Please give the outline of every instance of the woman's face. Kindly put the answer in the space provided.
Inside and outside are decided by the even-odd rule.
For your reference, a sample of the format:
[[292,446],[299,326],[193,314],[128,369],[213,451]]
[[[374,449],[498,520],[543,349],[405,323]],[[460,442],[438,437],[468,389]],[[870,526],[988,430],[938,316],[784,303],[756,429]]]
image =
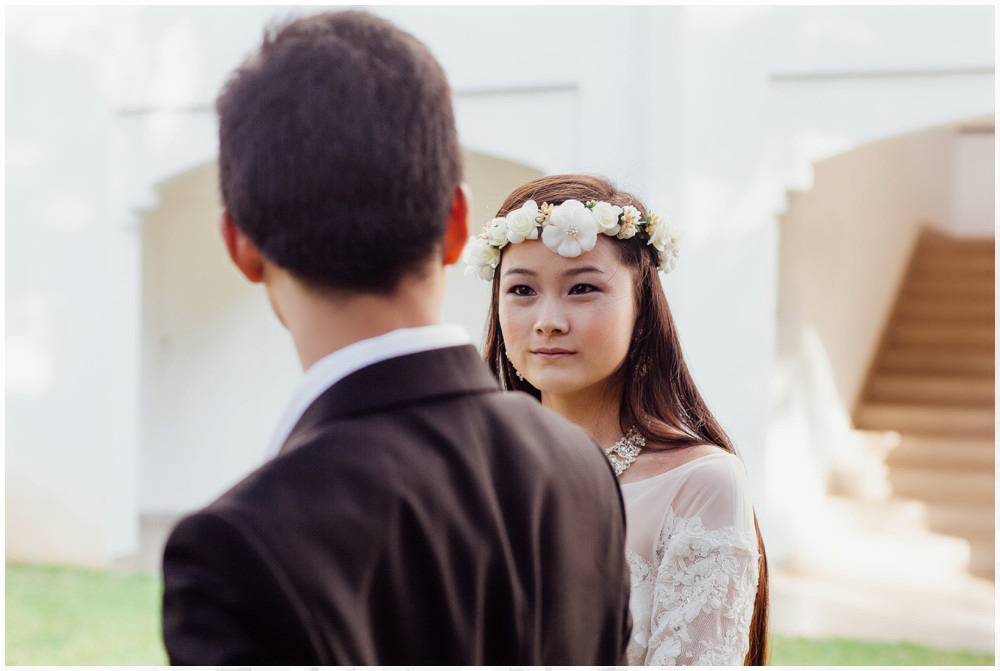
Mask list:
[[544,393],[571,394],[605,382],[618,370],[628,352],[636,316],[633,274],[621,263],[613,242],[600,236],[595,247],[575,258],[565,258],[549,250],[540,240],[511,244],[504,250],[499,272],[499,321],[508,356],[527,381]]

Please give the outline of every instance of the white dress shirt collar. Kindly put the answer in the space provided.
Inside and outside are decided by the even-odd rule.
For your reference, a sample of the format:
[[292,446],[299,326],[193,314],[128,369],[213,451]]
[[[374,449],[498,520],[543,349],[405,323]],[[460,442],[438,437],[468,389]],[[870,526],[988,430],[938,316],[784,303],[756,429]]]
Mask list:
[[348,375],[361,369],[387,359],[433,349],[472,344],[471,338],[463,326],[452,324],[438,324],[429,326],[399,329],[378,336],[353,343],[326,356],[315,363],[307,370],[281,420],[267,450],[266,459],[275,457],[303,413],[324,391]]

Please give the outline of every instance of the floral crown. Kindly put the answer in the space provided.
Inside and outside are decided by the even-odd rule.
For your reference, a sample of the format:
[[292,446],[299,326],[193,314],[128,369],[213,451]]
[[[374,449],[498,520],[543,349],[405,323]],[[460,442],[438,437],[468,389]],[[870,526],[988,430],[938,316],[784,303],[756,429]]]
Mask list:
[[492,280],[500,258],[500,252],[506,245],[540,238],[549,249],[564,257],[573,258],[594,248],[599,233],[620,239],[638,237],[656,248],[659,253],[659,270],[667,274],[675,268],[678,255],[678,236],[676,227],[653,213],[645,221],[636,207],[629,205],[622,207],[601,201],[589,201],[585,204],[575,200],[567,200],[556,206],[544,203],[539,207],[534,200],[528,200],[519,208],[502,217],[495,218],[485,225],[481,234],[472,238],[465,252],[466,275],[475,275],[485,280]]

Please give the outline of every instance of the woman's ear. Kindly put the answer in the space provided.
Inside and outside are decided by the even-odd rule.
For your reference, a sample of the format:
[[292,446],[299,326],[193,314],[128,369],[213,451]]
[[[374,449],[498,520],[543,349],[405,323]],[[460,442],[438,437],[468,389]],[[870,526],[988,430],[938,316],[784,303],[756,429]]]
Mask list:
[[459,185],[455,192],[448,218],[443,247],[443,265],[451,265],[458,262],[468,239],[470,190],[465,183]]
[[220,231],[228,253],[233,263],[248,280],[255,283],[262,282],[264,274],[264,261],[263,257],[258,249],[239,227],[231,215],[227,210],[223,210],[220,220]]

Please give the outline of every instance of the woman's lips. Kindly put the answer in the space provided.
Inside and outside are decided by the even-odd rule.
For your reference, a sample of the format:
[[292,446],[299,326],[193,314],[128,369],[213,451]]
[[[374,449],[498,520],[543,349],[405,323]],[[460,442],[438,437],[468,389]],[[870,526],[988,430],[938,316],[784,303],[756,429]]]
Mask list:
[[574,352],[557,348],[542,348],[532,351],[532,354],[543,360],[555,360],[569,357],[575,354]]

